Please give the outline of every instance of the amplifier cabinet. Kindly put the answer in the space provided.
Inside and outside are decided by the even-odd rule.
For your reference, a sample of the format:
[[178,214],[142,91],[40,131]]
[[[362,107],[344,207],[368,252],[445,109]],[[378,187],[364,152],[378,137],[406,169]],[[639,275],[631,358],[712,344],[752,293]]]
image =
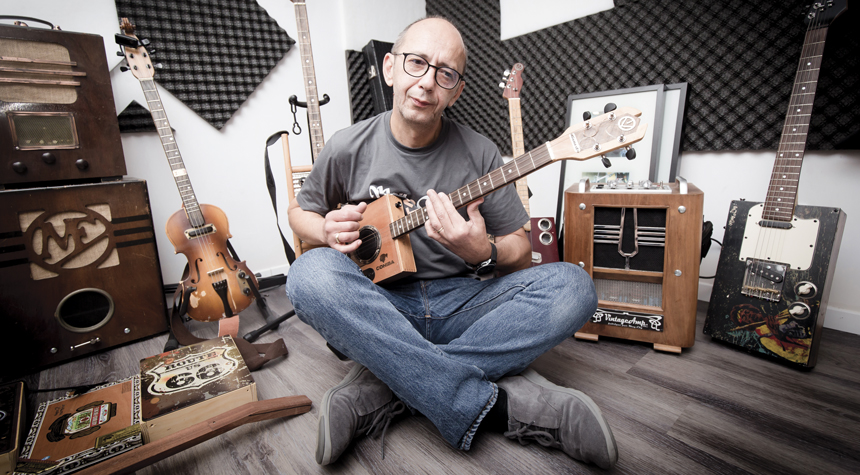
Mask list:
[[25,374],[36,369],[167,331],[166,306],[145,180],[127,179],[122,181],[60,187],[34,188],[0,191],[0,333],[0,378]]
[[602,336],[653,343],[655,349],[678,353],[694,344],[703,216],[703,192],[680,177],[675,183],[622,186],[612,189],[602,184],[592,184],[585,180],[565,191],[565,213],[564,260],[581,266],[592,276],[598,295],[598,311],[574,337],[595,340]]
[[8,185],[51,182],[93,182],[100,178],[124,176],[126,171],[117,117],[102,36],[96,35],[0,24],[0,158],[0,185]]

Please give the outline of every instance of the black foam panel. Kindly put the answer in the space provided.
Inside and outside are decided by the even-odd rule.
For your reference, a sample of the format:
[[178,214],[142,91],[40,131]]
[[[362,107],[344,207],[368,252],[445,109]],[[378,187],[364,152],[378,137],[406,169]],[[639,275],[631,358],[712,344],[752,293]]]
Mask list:
[[[426,14],[446,16],[460,28],[469,51],[465,92],[446,114],[491,138],[505,155],[511,153],[507,105],[498,86],[503,71],[519,61],[525,65],[521,104],[526,151],[560,135],[565,128],[566,100],[569,95],[665,83],[688,82],[689,92],[682,148],[689,151],[777,149],[806,29],[802,16],[809,4],[799,0],[728,0],[717,2],[694,0],[617,0],[613,9],[501,42],[499,1],[426,0]],[[860,35],[852,34],[851,9],[830,26],[806,148],[822,150],[855,146],[860,128]]]
[[213,126],[220,130],[295,42],[255,0],[116,0],[118,16],[128,18],[136,27],[136,36],[151,40],[150,49],[156,49],[153,60],[164,67],[156,70],[155,81],[170,92]]
[[119,129],[121,133],[132,132],[148,132],[157,131],[150,112],[136,101],[132,101],[128,105],[118,116]]
[[353,124],[374,115],[373,100],[371,86],[368,74],[368,67],[362,51],[346,50],[346,57],[347,69],[350,97],[351,116]]

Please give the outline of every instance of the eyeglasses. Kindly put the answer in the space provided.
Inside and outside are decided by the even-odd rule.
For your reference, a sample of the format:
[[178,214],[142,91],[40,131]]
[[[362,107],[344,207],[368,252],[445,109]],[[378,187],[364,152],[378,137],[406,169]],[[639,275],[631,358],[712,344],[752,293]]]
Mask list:
[[451,68],[432,65],[419,55],[411,53],[391,53],[394,55],[404,55],[403,67],[404,71],[411,76],[416,77],[423,77],[428,71],[430,67],[436,68],[435,77],[435,82],[441,87],[449,90],[455,88],[462,78],[463,80],[463,75]]

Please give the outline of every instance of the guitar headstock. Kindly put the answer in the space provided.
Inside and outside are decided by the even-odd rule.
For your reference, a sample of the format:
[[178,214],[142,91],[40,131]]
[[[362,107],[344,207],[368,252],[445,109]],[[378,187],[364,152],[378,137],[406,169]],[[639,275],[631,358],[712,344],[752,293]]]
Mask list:
[[812,4],[805,14],[805,23],[813,29],[816,28],[826,27],[839,15],[847,9],[847,0],[814,0]]
[[569,127],[562,135],[549,143],[550,154],[553,161],[566,159],[583,160],[603,155],[611,151],[623,148],[628,148],[627,159],[635,159],[635,154],[630,145],[643,140],[648,125],[641,120],[641,111],[631,107],[622,107]]
[[524,65],[521,63],[515,63],[510,70],[504,71],[503,80],[499,85],[504,91],[502,96],[507,99],[518,98],[523,84],[522,73],[524,69]]
[[150,54],[146,50],[145,46],[150,43],[146,40],[139,40],[134,31],[136,27],[126,18],[122,18],[120,28],[123,33],[114,35],[116,43],[120,45],[120,53],[124,56],[128,66],[122,70],[124,72],[128,70],[138,79],[148,79],[154,77],[154,68],[161,65],[152,65]]

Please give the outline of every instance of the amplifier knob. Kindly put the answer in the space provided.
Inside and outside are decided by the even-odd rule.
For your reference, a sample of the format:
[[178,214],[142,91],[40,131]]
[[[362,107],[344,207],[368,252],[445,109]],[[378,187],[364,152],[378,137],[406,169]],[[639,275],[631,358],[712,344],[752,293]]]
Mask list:
[[798,298],[802,298],[806,299],[814,297],[817,293],[817,287],[813,283],[806,281],[801,281],[795,285],[794,289],[796,294]]
[[76,167],[80,170],[86,170],[89,166],[88,161],[84,159],[77,159],[75,163]]
[[28,169],[26,165],[24,163],[20,162],[14,162],[12,165],[13,170],[17,173],[20,174],[24,174],[26,173]]

